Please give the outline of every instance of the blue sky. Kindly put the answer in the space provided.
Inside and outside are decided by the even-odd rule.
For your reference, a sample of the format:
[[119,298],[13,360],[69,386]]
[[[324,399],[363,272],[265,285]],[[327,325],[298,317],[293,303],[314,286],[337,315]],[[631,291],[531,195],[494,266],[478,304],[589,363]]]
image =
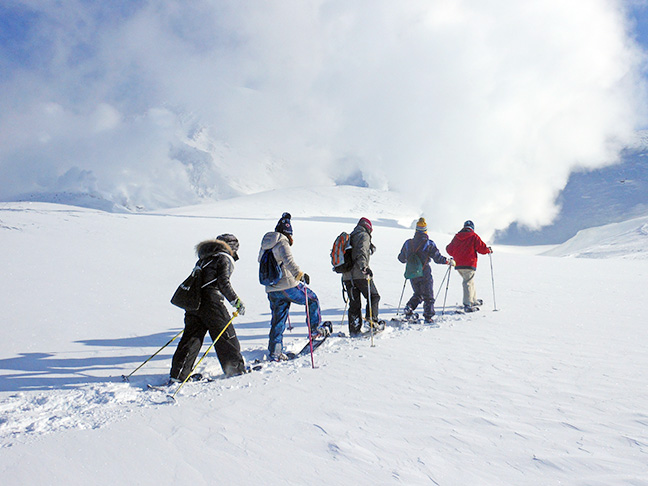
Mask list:
[[642,2],[636,4],[630,11],[630,16],[635,24],[635,32],[637,40],[645,49],[648,49],[648,2]]

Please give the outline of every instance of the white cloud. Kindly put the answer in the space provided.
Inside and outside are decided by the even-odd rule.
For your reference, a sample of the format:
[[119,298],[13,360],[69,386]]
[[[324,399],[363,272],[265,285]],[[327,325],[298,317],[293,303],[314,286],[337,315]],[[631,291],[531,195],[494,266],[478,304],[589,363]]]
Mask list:
[[[17,163],[43,167],[59,176],[74,166],[93,174],[103,194],[122,192],[136,204],[191,203],[200,195],[215,197],[276,187],[324,183],[350,177],[359,170],[371,186],[401,190],[419,202],[440,230],[450,230],[469,217],[487,231],[518,220],[533,227],[549,223],[556,212],[553,201],[573,168],[598,167],[615,161],[618,150],[645,119],[645,98],[642,78],[643,54],[631,40],[620,2],[605,0],[448,1],[320,0],[277,2],[203,1],[180,6],[175,2],[156,2],[119,15],[106,16],[105,7],[73,2],[57,7],[33,7],[57,19],[40,25],[39,35],[50,40],[49,73],[16,71],[0,96],[13,99],[0,117],[0,170],[23,179],[0,187],[0,197],[7,198],[21,186],[33,186],[33,173],[14,169]],[[46,117],[39,115],[39,105],[56,109]]]

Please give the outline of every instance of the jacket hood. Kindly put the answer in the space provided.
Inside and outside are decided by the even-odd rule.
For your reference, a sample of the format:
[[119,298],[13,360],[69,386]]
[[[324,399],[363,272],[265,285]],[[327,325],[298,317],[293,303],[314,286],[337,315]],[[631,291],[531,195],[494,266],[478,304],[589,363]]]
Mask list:
[[234,259],[238,259],[238,257],[228,244],[221,240],[215,239],[203,241],[196,246],[196,253],[199,259],[215,255],[215,254],[223,252],[228,254],[234,258]]
[[364,225],[360,223],[358,223],[354,229],[353,231],[354,233],[359,232],[364,232],[371,236],[371,231]]
[[278,244],[281,238],[288,240],[286,236],[281,233],[277,232],[269,232],[264,235],[261,244],[261,249],[265,251],[272,248]]
[[429,237],[426,233],[420,232],[416,232],[412,239],[409,247],[410,251],[420,251],[424,247],[426,243],[429,239]]
[[427,233],[421,232],[416,232],[413,237],[412,239],[416,242],[428,241],[429,239],[429,237]]
[[464,240],[470,238],[474,233],[474,231],[468,228],[464,228],[456,234],[456,237],[461,240]]

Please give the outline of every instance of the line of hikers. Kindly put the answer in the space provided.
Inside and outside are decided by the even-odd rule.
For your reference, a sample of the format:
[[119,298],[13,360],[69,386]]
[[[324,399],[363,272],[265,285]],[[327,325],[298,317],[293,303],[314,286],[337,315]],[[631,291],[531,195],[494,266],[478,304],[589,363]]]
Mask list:
[[[200,303],[197,310],[186,310],[184,320],[185,330],[171,361],[170,382],[183,382],[191,372],[207,331],[215,343],[214,347],[225,376],[239,375],[247,372],[231,317],[223,302],[227,301],[239,315],[245,314],[245,306],[229,281],[238,257],[239,241],[233,234],[222,234],[211,240],[203,241],[196,246],[197,266],[201,268]],[[264,284],[272,313],[268,344],[269,360],[280,361],[287,359],[283,347],[283,336],[291,303],[304,305],[312,337],[330,334],[331,322],[322,323],[319,301],[316,294],[308,287],[311,278],[299,268],[292,255],[293,233],[290,213],[283,213],[274,230],[263,235],[258,260],[260,264],[260,282]],[[477,253],[485,254],[493,252],[475,232],[473,222],[468,220],[446,248],[451,258],[443,256],[433,241],[428,238],[426,220],[422,217],[417,222],[414,237],[404,243],[397,259],[406,265],[406,278],[410,280],[413,294],[403,309],[405,317],[410,317],[422,301],[424,322],[431,323],[435,313],[432,274],[429,262],[454,266],[463,278],[463,304],[466,311],[472,311],[483,302],[476,298],[474,279],[477,263]],[[348,323],[350,336],[358,335],[362,328],[362,297],[367,302],[365,319],[371,324],[385,325],[379,318],[380,295],[374,283],[370,259],[375,250],[371,237],[373,228],[370,220],[362,217],[350,235],[342,232],[344,261],[334,263],[334,270],[342,274],[343,287],[348,297]]]

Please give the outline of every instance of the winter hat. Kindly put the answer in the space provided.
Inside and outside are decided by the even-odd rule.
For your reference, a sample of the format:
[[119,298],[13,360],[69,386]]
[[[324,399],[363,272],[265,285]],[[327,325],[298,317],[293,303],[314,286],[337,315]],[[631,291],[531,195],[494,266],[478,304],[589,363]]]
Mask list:
[[222,241],[228,245],[231,249],[233,253],[232,256],[236,262],[239,258],[237,252],[239,248],[239,242],[237,238],[232,234],[222,234],[218,236],[217,235],[216,239]]
[[473,230],[474,230],[474,224],[471,220],[467,220],[464,224],[464,228],[469,228]]
[[416,225],[416,232],[420,232],[427,233],[427,226],[426,221],[422,216],[418,221]]
[[228,245],[234,252],[238,251],[239,247],[239,242],[237,238],[232,234],[222,234],[218,236],[217,235],[216,239],[224,242],[228,244]]
[[282,233],[286,235],[292,235],[293,233],[291,222],[291,216],[289,212],[284,212],[281,217],[276,226],[275,231]]
[[369,232],[370,234],[372,231],[372,224],[370,220],[364,217],[363,217],[359,220],[358,224],[366,228]]

